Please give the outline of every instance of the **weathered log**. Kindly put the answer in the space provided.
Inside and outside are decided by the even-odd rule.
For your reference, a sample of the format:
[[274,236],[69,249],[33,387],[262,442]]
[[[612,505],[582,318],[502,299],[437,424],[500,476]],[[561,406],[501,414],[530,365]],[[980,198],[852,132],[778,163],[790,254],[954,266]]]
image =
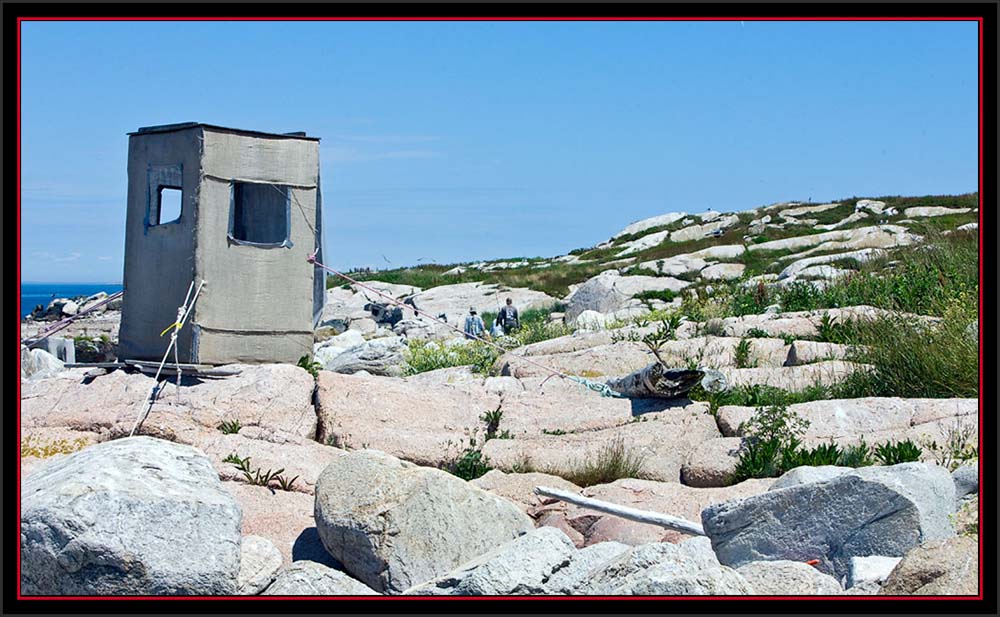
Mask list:
[[677,398],[685,396],[704,377],[704,371],[696,369],[679,369],[669,368],[658,362],[654,362],[642,369],[621,377],[610,379],[605,383],[613,390],[629,398]]
[[636,509],[586,497],[558,489],[543,487],[535,487],[534,493],[550,497],[586,508],[606,513],[637,522],[651,524],[687,534],[705,536],[705,532],[700,524],[681,518],[655,512]]

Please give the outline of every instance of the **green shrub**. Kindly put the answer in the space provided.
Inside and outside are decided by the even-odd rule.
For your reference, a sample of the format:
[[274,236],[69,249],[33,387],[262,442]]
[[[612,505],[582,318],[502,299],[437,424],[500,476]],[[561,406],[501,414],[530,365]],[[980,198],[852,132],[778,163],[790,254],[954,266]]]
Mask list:
[[899,442],[887,442],[883,444],[876,445],[874,449],[874,455],[881,465],[892,465],[910,462],[918,462],[922,453],[921,449],[909,439]]
[[482,453],[480,449],[474,447],[470,447],[465,450],[455,462],[451,471],[455,475],[465,480],[472,480],[482,476],[492,469],[487,458]]
[[859,467],[870,466],[874,464],[875,460],[872,455],[872,451],[865,441],[862,437],[859,443],[846,446],[837,464],[841,466],[856,468]]
[[230,421],[222,421],[218,427],[220,431],[224,434],[237,434],[242,427],[238,419],[234,419]]
[[938,324],[923,323],[904,316],[889,314],[870,322],[858,322],[852,328],[851,342],[858,343],[852,350],[850,359],[870,367],[855,372],[832,388],[832,394],[839,398],[874,396],[891,396],[911,398],[978,398],[979,382],[979,360],[977,343],[965,329],[975,317],[969,310],[958,307],[948,311]]
[[751,344],[750,340],[746,338],[741,338],[734,351],[734,360],[736,368],[748,368],[751,366],[750,362]]
[[304,355],[297,361],[297,366],[304,369],[312,375],[314,379],[318,379],[318,372],[324,368],[322,364],[314,360],[308,355]]
[[462,344],[446,345],[437,342],[411,339],[404,353],[404,362],[403,371],[405,375],[412,375],[437,369],[471,365],[476,373],[488,374],[496,361],[501,355],[500,351],[479,341],[472,340],[466,341]]
[[635,295],[634,298],[645,301],[652,300],[660,300],[664,302],[670,302],[676,298],[677,293],[668,289],[663,290],[647,290]]
[[739,457],[734,473],[734,479],[736,483],[752,478],[761,478],[776,477],[782,474],[778,460],[779,454],[783,448],[779,440],[771,439],[769,440],[751,440],[745,441],[741,449]]

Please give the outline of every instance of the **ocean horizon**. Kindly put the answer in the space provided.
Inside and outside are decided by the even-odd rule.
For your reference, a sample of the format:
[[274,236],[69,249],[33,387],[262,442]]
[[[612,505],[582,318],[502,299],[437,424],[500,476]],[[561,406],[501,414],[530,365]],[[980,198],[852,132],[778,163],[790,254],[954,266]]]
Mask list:
[[89,296],[102,291],[109,294],[121,291],[123,287],[121,283],[58,283],[22,282],[20,292],[21,309],[20,316],[22,318],[31,313],[37,304],[47,306],[51,300],[58,298],[72,298],[80,296]]

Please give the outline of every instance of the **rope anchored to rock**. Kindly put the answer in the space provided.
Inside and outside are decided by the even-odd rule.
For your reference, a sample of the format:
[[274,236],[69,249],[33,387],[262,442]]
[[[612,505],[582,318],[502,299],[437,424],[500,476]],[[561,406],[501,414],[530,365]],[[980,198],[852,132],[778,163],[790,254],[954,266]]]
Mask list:
[[182,373],[179,361],[177,347],[177,335],[186,322],[202,290],[206,283],[203,279],[199,284],[192,298],[192,291],[194,287],[194,280],[190,284],[183,304],[178,307],[176,321],[165,328],[161,333],[161,337],[171,330],[170,341],[156,372],[150,392],[129,434],[130,438],[137,432],[148,415],[157,397],[160,387],[159,377],[170,354],[173,350],[177,376],[178,397],[180,389]]

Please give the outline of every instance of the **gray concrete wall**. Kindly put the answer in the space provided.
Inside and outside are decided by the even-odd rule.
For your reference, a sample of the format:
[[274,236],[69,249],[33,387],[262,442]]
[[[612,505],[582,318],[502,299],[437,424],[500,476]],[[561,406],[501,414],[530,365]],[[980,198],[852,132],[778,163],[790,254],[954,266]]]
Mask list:
[[[124,284],[124,295],[119,340],[119,358],[157,360],[161,359],[170,339],[169,335],[160,336],[161,331],[176,320],[176,308],[182,304],[195,273],[196,236],[198,193],[201,180],[200,169],[200,127],[175,132],[130,136],[129,142]],[[147,213],[149,165],[173,165],[182,164],[182,197],[181,214],[178,222],[148,227],[144,223]],[[192,352],[192,328],[186,327],[179,335],[178,344],[180,362],[195,362]]]
[[[193,316],[200,362],[214,364],[234,362],[293,362],[312,351],[314,267],[305,260],[314,250],[319,175],[318,142],[292,139],[269,139],[209,130],[205,130],[200,189],[201,202],[197,239],[196,273],[208,282]],[[290,186],[290,246],[263,247],[235,243],[229,240],[230,184],[233,180],[274,183]]]

